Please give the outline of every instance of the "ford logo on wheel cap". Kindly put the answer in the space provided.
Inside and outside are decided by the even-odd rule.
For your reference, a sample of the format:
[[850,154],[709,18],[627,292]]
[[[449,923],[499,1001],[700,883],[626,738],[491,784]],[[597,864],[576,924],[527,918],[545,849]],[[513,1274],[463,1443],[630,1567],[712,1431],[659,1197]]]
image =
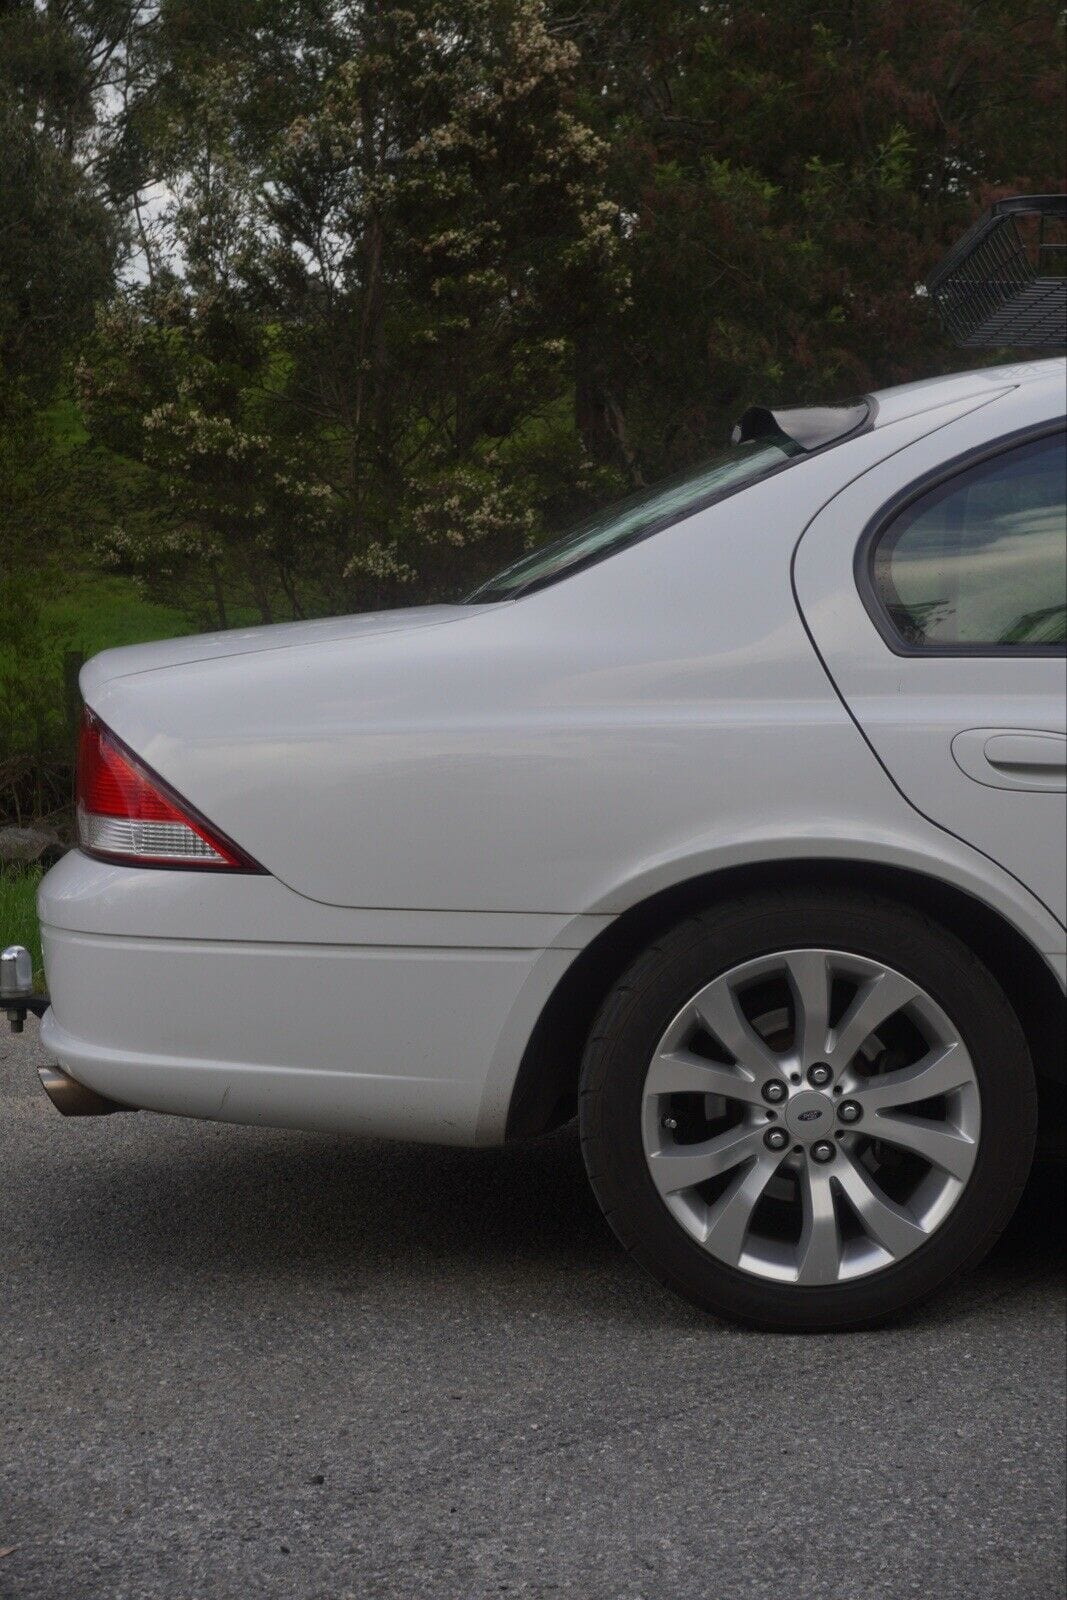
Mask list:
[[797,1114],[797,1120],[803,1122],[809,1122],[821,1118],[823,1115],[822,1109],[814,1108]]

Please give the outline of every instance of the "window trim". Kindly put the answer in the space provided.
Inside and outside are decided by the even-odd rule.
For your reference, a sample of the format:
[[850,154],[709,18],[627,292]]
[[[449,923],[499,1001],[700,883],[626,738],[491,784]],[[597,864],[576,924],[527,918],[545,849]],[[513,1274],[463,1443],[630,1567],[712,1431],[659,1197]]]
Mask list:
[[1030,425],[974,447],[912,481],[884,503],[864,527],[854,553],[854,577],[863,606],[885,644],[896,657],[925,659],[964,658],[1015,659],[1040,658],[1059,659],[1067,656],[1067,644],[1015,646],[986,643],[922,646],[909,644],[902,638],[879,594],[874,581],[874,561],[880,541],[901,514],[924,495],[988,460],[992,460],[1023,444],[1061,434],[1067,450],[1067,416]]

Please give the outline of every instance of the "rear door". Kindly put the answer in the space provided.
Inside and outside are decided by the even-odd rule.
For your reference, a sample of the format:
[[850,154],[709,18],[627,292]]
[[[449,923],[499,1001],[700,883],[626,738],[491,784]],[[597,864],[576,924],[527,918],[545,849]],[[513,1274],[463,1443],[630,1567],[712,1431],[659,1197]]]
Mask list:
[[908,447],[846,488],[814,519],[797,548],[795,571],[798,600],[816,645],[843,699],[897,788],[929,819],[982,851],[1021,881],[1063,922],[1066,914],[1065,843],[1067,831],[1067,730],[1065,453],[1061,372],[1054,383],[1030,384]]

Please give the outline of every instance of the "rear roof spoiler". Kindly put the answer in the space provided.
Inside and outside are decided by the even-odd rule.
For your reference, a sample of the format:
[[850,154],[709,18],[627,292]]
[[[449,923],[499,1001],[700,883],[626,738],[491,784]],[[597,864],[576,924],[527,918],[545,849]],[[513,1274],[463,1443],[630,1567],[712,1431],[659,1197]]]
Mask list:
[[864,425],[871,416],[872,403],[866,399],[845,405],[776,409],[755,405],[748,407],[732,430],[731,442],[735,444],[783,435],[804,451],[811,451],[844,438]]

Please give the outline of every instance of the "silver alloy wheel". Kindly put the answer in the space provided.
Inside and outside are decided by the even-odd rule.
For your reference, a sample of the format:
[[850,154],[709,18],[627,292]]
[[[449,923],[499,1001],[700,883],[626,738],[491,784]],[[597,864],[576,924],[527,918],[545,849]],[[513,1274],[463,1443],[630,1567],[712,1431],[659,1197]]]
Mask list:
[[963,1192],[976,1158],[980,1131],[980,1097],[972,1061],[951,1020],[929,994],[902,974],[862,956],[826,949],[793,949],[747,961],[717,977],[692,997],[667,1027],[650,1062],[643,1096],[643,1141],[651,1177],[670,1212],[697,1242],[729,1266],[784,1283],[818,1287],[879,1271],[911,1253],[939,1228]]

